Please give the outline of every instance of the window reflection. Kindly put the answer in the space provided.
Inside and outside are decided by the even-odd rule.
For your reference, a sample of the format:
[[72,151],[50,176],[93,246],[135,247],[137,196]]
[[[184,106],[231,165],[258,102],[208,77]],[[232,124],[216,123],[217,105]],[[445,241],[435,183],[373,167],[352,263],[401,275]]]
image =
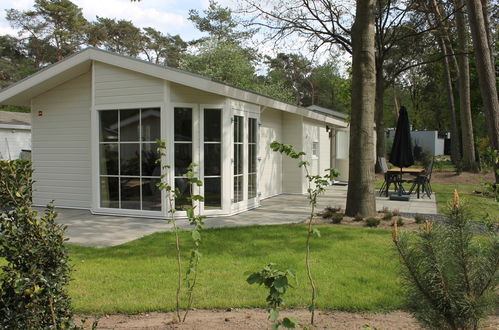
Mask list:
[[160,137],[160,108],[147,108],[143,109],[109,110],[100,111],[100,137],[99,141],[100,169],[100,206],[104,208],[114,208],[161,211],[161,194],[156,185],[160,179],[160,165],[156,161],[159,157],[157,150],[157,144],[152,142]]

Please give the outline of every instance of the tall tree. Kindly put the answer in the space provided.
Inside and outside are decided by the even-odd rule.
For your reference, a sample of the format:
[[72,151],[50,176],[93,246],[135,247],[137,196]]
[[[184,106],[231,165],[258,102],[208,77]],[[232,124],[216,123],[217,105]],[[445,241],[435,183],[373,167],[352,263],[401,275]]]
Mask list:
[[471,109],[470,80],[468,50],[468,43],[467,26],[464,13],[465,9],[464,0],[454,0],[456,26],[457,30],[458,40],[457,56],[459,68],[459,88],[460,112],[462,139],[462,164],[464,170],[475,171],[477,170],[477,165],[475,156],[474,137],[472,121]]
[[130,21],[123,19],[119,20],[101,17],[97,17],[97,21],[92,23],[89,29],[88,38],[88,44],[97,47],[103,47],[110,51],[131,56],[138,56],[144,48],[145,39],[139,27],[137,27]]
[[347,196],[346,214],[352,216],[360,215],[364,217],[374,215],[376,211],[374,188],[374,136],[373,132],[374,122],[376,73],[375,52],[375,0],[357,0],[355,20],[352,29],[352,102],[350,136],[349,169],[349,182]]
[[165,35],[151,27],[143,28],[145,41],[143,44],[143,51],[149,61],[155,63],[178,68],[183,57],[185,56],[188,44],[178,35],[172,36],[168,34]]
[[[480,87],[484,110],[487,122],[487,128],[490,146],[493,149],[499,150],[499,104],[496,83],[496,79],[494,67],[492,60],[493,57],[488,39],[488,34],[481,1],[475,0],[466,0],[467,7],[475,52],[475,58]],[[499,184],[499,164],[496,163],[495,174],[495,178],[496,184]]]
[[82,9],[77,6],[69,0],[36,0],[34,5],[35,11],[46,23],[45,32],[56,50],[56,59],[60,60],[64,57],[78,50],[84,41],[88,22],[84,17],[82,13]]

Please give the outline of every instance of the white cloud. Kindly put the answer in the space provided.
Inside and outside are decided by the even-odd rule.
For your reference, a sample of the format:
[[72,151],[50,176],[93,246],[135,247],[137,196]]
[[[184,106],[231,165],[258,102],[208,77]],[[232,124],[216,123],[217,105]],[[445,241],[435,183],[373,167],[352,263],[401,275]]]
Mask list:
[[146,1],[140,3],[132,2],[128,0],[107,0],[103,1],[87,0],[73,0],[74,3],[83,9],[84,16],[89,20],[95,20],[96,16],[111,18],[131,20],[137,27],[153,27],[165,33],[179,33],[186,24],[185,18],[178,14],[160,10],[153,8],[153,4]]

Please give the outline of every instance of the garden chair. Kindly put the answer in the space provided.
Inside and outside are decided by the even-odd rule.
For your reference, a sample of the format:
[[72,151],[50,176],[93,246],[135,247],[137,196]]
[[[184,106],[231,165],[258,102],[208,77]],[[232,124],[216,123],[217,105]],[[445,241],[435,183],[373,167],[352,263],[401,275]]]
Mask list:
[[380,196],[384,194],[388,197],[388,194],[389,188],[391,184],[394,184],[396,191],[397,187],[398,181],[396,177],[391,174],[388,173],[388,168],[387,163],[385,157],[378,157],[378,164],[379,164],[384,176],[384,181],[379,191]]
[[432,158],[430,163],[423,173],[417,176],[414,180],[409,181],[407,182],[412,183],[412,185],[409,191],[410,195],[415,189],[417,194],[417,198],[420,198],[420,192],[424,194],[425,193],[430,198],[431,198],[432,190],[430,182],[431,182],[432,170],[433,170],[434,158]]

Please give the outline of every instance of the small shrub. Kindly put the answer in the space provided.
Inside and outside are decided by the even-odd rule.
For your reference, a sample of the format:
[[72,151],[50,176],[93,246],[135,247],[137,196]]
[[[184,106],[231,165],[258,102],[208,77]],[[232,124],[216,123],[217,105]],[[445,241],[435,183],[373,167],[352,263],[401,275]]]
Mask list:
[[325,208],[320,214],[324,219],[331,218],[338,212],[342,210],[339,208],[331,207],[329,206]]
[[8,210],[16,207],[20,205],[24,205],[31,203],[32,191],[32,171],[33,173],[31,162],[27,160],[14,160],[12,161],[0,160],[0,209]]
[[459,197],[455,191],[454,201],[449,213],[450,221],[444,225],[427,221],[416,234],[398,233],[396,225],[392,233],[393,241],[399,254],[402,265],[403,284],[406,291],[406,305],[423,327],[433,329],[478,329],[481,321],[489,311],[494,311],[497,307],[497,271],[499,263],[499,249],[498,232],[491,228],[476,238],[469,220],[469,216],[460,204]]
[[64,236],[65,227],[55,221],[57,215],[53,204],[49,204],[43,216],[33,210],[31,201],[32,183],[32,171],[29,161],[1,161],[0,166],[0,184],[1,204],[8,210],[0,215],[0,258],[5,259],[5,264],[0,269],[0,316],[0,329],[64,329],[74,327],[72,320],[71,300],[67,292],[71,271],[68,252],[64,244],[66,240]]
[[400,211],[397,209],[393,209],[392,214],[395,218],[395,216],[400,216]]
[[392,212],[388,211],[389,212],[385,212],[383,218],[383,220],[391,220],[393,216]]
[[416,223],[418,223],[419,224],[424,222],[425,219],[426,218],[419,214],[416,214],[414,218]]
[[403,218],[399,216],[398,217],[394,217],[392,222],[391,226],[394,226],[396,224],[399,226],[403,226],[404,224]]
[[334,224],[338,224],[342,222],[344,215],[343,213],[337,213],[332,216],[332,223]]
[[363,217],[359,215],[356,215],[353,220],[353,221],[358,222],[364,221]]
[[367,228],[368,227],[377,227],[380,223],[380,219],[375,217],[370,217],[365,220]]

